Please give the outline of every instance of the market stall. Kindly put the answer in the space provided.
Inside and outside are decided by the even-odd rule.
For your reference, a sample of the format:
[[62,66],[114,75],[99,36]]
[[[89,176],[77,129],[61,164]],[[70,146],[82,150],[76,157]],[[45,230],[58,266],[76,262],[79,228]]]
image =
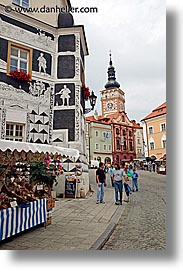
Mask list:
[[51,190],[56,179],[63,171],[62,164],[62,160],[69,157],[73,159],[73,161],[77,160],[79,156],[78,150],[58,147],[57,146],[36,144],[29,143],[0,140],[0,222],[0,241],[39,224],[43,223],[47,225],[51,224],[52,210],[55,204],[55,200],[53,199]]
[[160,174],[166,175],[166,153],[164,156],[160,157],[160,158],[155,160],[157,167],[157,173]]

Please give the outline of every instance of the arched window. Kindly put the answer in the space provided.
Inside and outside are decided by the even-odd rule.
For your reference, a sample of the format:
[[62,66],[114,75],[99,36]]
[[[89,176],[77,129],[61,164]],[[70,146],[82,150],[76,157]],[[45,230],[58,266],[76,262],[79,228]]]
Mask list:
[[119,156],[117,154],[116,159],[116,163],[119,163]]
[[131,151],[133,151],[133,144],[130,140],[129,145],[130,152]]
[[119,128],[116,128],[116,134],[119,135],[120,133],[120,132]]
[[99,156],[98,155],[97,159],[100,163],[101,161],[101,157]]
[[116,143],[116,149],[119,150],[121,149],[120,140],[117,140]]
[[126,150],[127,150],[127,148],[126,141],[124,141],[123,149]]
[[98,137],[99,137],[99,132],[97,131],[95,131],[95,136]]

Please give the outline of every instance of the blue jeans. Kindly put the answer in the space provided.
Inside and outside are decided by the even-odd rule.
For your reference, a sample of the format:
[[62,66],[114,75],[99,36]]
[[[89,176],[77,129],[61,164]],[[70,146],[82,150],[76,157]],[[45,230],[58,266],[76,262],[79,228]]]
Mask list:
[[138,181],[137,180],[133,180],[132,178],[132,191],[134,191],[134,187],[135,187],[137,192],[138,189]]
[[122,192],[123,188],[122,181],[114,181],[115,195],[115,199],[117,203],[118,201],[118,191],[120,194],[120,201],[122,204]]
[[98,186],[98,182],[97,184],[97,201],[98,201],[102,202],[104,198],[104,183],[100,183],[100,187]]
[[130,189],[128,184],[126,183],[124,183],[125,192],[127,196],[128,197],[129,197]]

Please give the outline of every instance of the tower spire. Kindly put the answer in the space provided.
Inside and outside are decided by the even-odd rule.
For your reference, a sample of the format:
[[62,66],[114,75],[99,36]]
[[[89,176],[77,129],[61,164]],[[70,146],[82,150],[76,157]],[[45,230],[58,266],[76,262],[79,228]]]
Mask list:
[[108,81],[106,85],[105,86],[106,90],[107,89],[119,88],[120,86],[120,85],[116,80],[115,73],[115,69],[112,62],[112,56],[111,49],[109,53],[110,58],[108,70]]
[[112,66],[112,54],[110,49],[110,60],[109,65]]

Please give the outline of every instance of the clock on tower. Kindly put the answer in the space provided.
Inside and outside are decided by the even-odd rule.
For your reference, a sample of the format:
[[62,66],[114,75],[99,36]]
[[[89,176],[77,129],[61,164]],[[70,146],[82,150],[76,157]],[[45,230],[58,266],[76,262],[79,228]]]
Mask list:
[[115,104],[111,101],[110,101],[106,103],[106,110],[110,110],[109,111],[114,109],[115,108]]

